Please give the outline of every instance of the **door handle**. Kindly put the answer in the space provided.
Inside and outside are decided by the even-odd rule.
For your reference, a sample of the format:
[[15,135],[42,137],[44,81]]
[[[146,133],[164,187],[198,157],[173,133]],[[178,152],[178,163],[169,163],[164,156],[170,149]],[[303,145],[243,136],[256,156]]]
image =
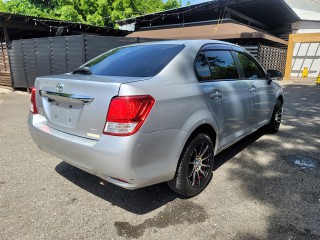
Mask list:
[[253,84],[249,89],[249,92],[252,94],[256,93],[256,88]]
[[209,97],[214,100],[220,100],[222,97],[222,93],[218,92],[215,92],[211,94],[210,93]]

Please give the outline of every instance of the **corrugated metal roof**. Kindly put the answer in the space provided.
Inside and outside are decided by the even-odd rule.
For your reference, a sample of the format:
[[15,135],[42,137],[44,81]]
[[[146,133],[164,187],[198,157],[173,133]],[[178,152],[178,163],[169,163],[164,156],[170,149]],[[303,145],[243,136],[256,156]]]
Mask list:
[[281,0],[254,0],[250,1],[247,1],[240,4],[235,4],[229,7],[235,10],[263,23],[271,28],[281,27],[286,24],[295,22],[301,20],[294,11],[289,7],[285,1]]
[[129,24],[136,21],[136,29],[142,27],[146,27],[150,25],[155,26],[173,24],[185,22],[194,22],[210,20],[214,20],[219,18],[219,11],[215,10],[219,7],[227,6],[231,9],[235,10],[245,15],[266,25],[271,28],[282,27],[286,24],[295,22],[300,20],[300,18],[284,0],[217,0],[208,2],[161,12],[141,16],[123,20],[118,22],[119,25]]
[[93,25],[76,22],[64,21],[60,20],[37,17],[11,13],[0,12],[0,27],[6,27],[9,29],[31,30],[35,32],[39,31],[50,32],[58,32],[59,27],[60,29],[59,31],[66,29],[68,33],[63,35],[70,35],[74,32],[76,34],[82,33],[83,34],[88,33],[92,33],[100,35],[115,36],[125,36],[130,32],[122,30],[110,28],[110,27],[97,26]]

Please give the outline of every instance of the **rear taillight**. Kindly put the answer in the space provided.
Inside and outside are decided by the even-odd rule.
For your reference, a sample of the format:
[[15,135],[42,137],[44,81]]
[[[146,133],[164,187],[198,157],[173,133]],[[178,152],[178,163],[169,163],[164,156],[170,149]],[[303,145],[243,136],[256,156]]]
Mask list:
[[105,126],[103,133],[108,135],[121,136],[128,136],[133,134],[137,132],[145,121],[155,102],[154,98],[148,95],[143,95],[137,96],[116,97],[112,99],[110,104]]
[[32,114],[38,114],[38,112],[36,104],[36,88],[34,87],[32,87],[31,92],[31,101],[30,110]]

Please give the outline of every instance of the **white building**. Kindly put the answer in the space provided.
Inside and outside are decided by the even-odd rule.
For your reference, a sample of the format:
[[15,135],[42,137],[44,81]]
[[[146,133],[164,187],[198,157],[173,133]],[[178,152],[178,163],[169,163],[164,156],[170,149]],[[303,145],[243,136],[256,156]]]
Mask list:
[[[301,20],[292,24],[292,34],[305,34],[320,33],[320,0],[284,0],[293,10],[300,18]],[[307,43],[295,43],[294,47],[292,63],[291,77],[301,77],[303,68],[307,67],[309,71],[309,77],[317,77],[319,73],[320,67],[320,38],[319,42]]]

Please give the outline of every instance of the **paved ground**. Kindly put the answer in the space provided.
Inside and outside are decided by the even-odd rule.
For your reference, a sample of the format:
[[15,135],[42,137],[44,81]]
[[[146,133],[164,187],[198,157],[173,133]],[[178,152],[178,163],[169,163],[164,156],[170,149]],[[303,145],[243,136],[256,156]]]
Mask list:
[[27,127],[27,118],[29,106],[29,96],[25,93],[13,93],[0,91],[0,138],[0,239],[119,239],[123,238],[160,239],[320,239],[320,87],[312,83],[290,82],[284,85],[286,102],[284,122],[279,133],[275,135],[264,135],[263,131],[258,131],[216,157],[216,166],[212,182],[203,193],[191,199],[182,199],[168,190],[165,183],[134,191],[124,190],[110,184],[103,186],[99,184],[99,179],[73,167],[38,149],[30,138]]

